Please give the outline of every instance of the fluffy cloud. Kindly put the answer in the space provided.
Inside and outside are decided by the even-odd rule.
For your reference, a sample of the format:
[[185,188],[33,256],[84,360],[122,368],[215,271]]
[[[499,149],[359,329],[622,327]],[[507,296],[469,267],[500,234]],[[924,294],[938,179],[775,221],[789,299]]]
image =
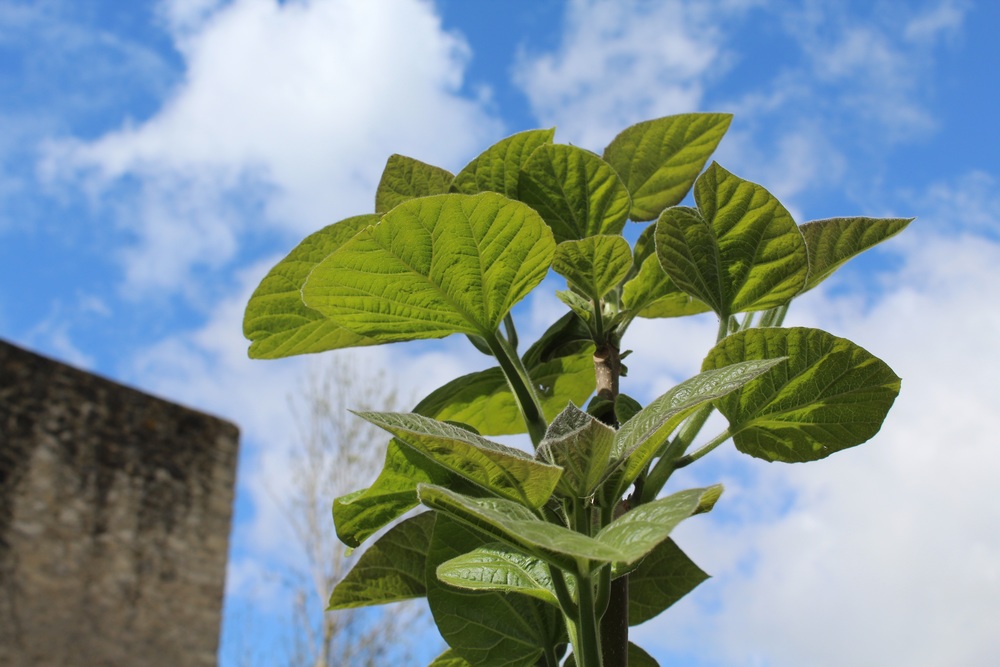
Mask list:
[[129,124],[92,142],[64,141],[50,145],[42,171],[52,178],[83,178],[98,198],[106,195],[130,202],[117,221],[134,240],[122,257],[131,289],[173,289],[185,284],[193,267],[217,268],[237,259],[241,250],[266,229],[299,237],[337,219],[369,210],[381,167],[390,152],[401,152],[455,169],[495,132],[499,124],[460,91],[468,49],[462,39],[443,30],[429,3],[413,0],[375,3],[346,0],[309,0],[281,3],[271,0],[235,0],[228,4],[174,0],[161,11],[184,61],[184,78],[155,115],[136,125]]

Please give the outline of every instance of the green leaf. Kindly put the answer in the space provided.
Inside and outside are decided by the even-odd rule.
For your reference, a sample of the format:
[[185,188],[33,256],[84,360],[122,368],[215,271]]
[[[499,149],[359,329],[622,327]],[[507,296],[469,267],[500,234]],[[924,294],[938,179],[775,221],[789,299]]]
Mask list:
[[608,463],[615,437],[615,430],[570,404],[552,422],[538,448],[536,457],[563,468],[564,472],[557,486],[557,493],[570,498],[588,498],[608,474]]
[[577,241],[565,241],[556,246],[552,264],[553,270],[566,278],[568,283],[595,301],[599,300],[625,278],[632,263],[632,254],[628,241],[620,236],[599,235],[590,237]]
[[545,144],[534,150],[523,166],[518,183],[518,198],[533,207],[551,227],[557,242],[580,239],[599,234],[619,235],[627,221],[631,202],[625,185],[611,166],[594,153],[574,146],[558,144]]
[[632,483],[666,443],[668,436],[685,418],[701,405],[729,394],[781,363],[780,358],[737,363],[721,368],[706,371],[681,383],[654,400],[620,427],[616,435],[613,458],[625,460],[619,488],[623,490]]
[[333,516],[338,536],[344,544],[355,548],[380,529],[419,504],[416,491],[418,483],[430,483],[457,489],[465,493],[475,493],[475,487],[423,455],[394,439],[389,442],[382,471],[371,487],[337,498],[333,505]]
[[428,667],[474,667],[473,665],[460,656],[453,649],[448,649],[434,660]]
[[690,489],[675,493],[667,497],[643,504],[627,512],[601,530],[594,538],[602,544],[614,548],[623,554],[614,562],[629,565],[638,562],[668,537],[671,531],[684,519],[710,509],[721,494],[721,484],[705,488]]
[[801,291],[809,271],[805,242],[799,229],[786,209],[763,187],[740,178],[713,163],[695,184],[695,197],[698,208],[676,207],[664,211],[656,225],[656,248],[662,267],[674,283],[684,291],[707,304],[722,318],[739,312],[766,309],[784,304]]
[[[569,402],[583,403],[593,391],[595,386],[592,344],[579,340],[583,334],[589,342],[589,333],[580,334],[573,325],[579,320],[571,314],[567,314],[526,351],[523,361],[540,401],[546,420],[552,420]],[[493,436],[526,433],[526,428],[519,409],[505,377],[499,366],[460,377],[442,386],[420,401],[413,411],[441,421],[457,421],[469,424],[484,435]]]
[[333,610],[382,604],[426,596],[425,565],[435,518],[433,512],[425,512],[402,522],[391,529],[364,552],[349,573],[337,584],[330,598],[328,610]]
[[624,423],[628,421],[642,410],[642,405],[637,401],[631,397],[623,393],[619,393],[615,398],[615,413],[619,422]]
[[739,390],[717,401],[716,406],[729,421],[735,444],[740,451],[768,461],[801,462],[821,459],[837,451],[863,443],[877,433],[900,388],[900,379],[884,362],[850,341],[817,329],[801,328],[780,329],[768,328],[742,331],[728,337],[710,351],[702,368],[711,369],[742,361],[787,357],[787,361],[774,367]]
[[350,330],[381,342],[440,337],[459,332],[491,338],[510,308],[533,289],[546,275],[555,249],[550,230],[530,207],[491,192],[474,195],[439,195],[408,200],[384,215],[377,225],[365,229],[314,268],[303,288],[305,304],[322,312]]
[[533,508],[540,507],[549,499],[562,473],[561,468],[536,461],[524,452],[488,440],[462,428],[412,413],[358,412],[358,416],[393,434],[398,440],[429,458],[442,467],[495,494]]
[[502,592],[515,592],[534,597],[554,606],[559,607],[548,566],[543,561],[502,543],[493,542],[444,562],[436,570],[438,579],[447,584],[471,590],[492,590]]
[[478,667],[522,667],[535,664],[544,647],[566,642],[561,613],[554,607],[535,598],[515,593],[504,593],[456,588],[438,581],[435,574],[440,565],[485,545],[483,539],[476,533],[440,514],[433,531],[426,573],[429,605],[439,631],[457,655]]
[[698,314],[711,310],[707,305],[678,288],[664,271],[657,257],[651,256],[645,259],[637,275],[623,285],[623,302],[627,309],[642,317],[651,318],[677,317]]
[[[659,663],[643,649],[634,643],[628,642],[627,663],[629,667],[659,667]],[[575,655],[570,655],[564,665],[564,667],[576,667]]]
[[625,183],[632,199],[630,218],[634,221],[654,220],[665,208],[675,205],[683,199],[728,128],[732,118],[730,114],[708,113],[692,113],[671,116],[639,123],[624,130],[605,149],[603,159],[611,164]]
[[249,300],[244,316],[243,329],[245,337],[252,341],[248,356],[259,359],[271,359],[349,347],[371,345],[379,342],[343,328],[318,311],[308,307],[302,302],[301,289],[309,274],[321,261],[366,227],[379,221],[377,215],[363,215],[346,219],[328,226],[306,238],[283,259],[269,271]]
[[446,170],[405,156],[394,154],[389,157],[376,191],[375,210],[379,213],[387,212],[399,204],[413,198],[447,193],[454,176]]
[[518,199],[518,187],[520,172],[532,153],[541,146],[552,143],[555,128],[524,131],[503,139],[487,149],[460,171],[455,177],[451,185],[451,191],[467,194],[474,194],[486,191],[496,192],[513,199]]
[[657,545],[629,574],[629,625],[637,625],[653,618],[674,604],[708,578],[707,574],[700,569],[676,544],[673,539],[669,538]]
[[418,488],[418,495],[423,504],[446,514],[478,531],[492,540],[499,540],[565,570],[576,571],[578,561],[590,561],[591,569],[617,560],[625,560],[628,554],[614,545],[608,545],[559,525],[540,520],[532,511],[517,503],[499,498],[474,498],[455,493],[442,487],[421,484]]
[[907,227],[914,218],[876,218],[855,217],[851,218],[837,218],[813,221],[801,225],[800,229],[806,242],[809,262],[809,274],[807,282],[802,291],[810,290],[824,280],[844,263],[856,255],[895,235]]

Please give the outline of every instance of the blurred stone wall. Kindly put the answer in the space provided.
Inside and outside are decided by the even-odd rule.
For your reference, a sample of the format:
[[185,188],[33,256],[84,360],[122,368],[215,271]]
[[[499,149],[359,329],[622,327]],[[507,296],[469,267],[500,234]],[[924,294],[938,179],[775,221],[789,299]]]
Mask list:
[[153,397],[0,341],[0,664],[5,667],[84,666],[195,666],[216,664],[238,445],[238,429],[230,423]]

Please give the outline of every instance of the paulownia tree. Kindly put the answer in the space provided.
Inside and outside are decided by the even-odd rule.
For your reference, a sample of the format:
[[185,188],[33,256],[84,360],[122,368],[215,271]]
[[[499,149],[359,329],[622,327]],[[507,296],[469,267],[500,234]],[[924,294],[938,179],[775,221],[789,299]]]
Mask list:
[[[674,471],[690,465],[731,439],[739,452],[783,463],[814,461],[874,437],[899,390],[900,380],[884,362],[850,341],[818,329],[781,327],[791,301],[819,284],[848,259],[904,229],[910,219],[834,218],[799,224],[768,190],[707,161],[731,123],[728,114],[702,113],[666,117],[633,125],[619,134],[600,155],[553,141],[554,129],[521,132],[488,148],[457,174],[401,155],[390,156],[375,195],[375,212],[339,221],[307,237],[265,277],[248,304],[244,326],[252,357],[267,358],[462,334],[497,366],[455,379],[423,398],[410,413],[362,411],[356,414],[390,434],[382,473],[370,487],[335,499],[333,513],[339,538],[354,548],[418,505],[429,509],[402,521],[371,544],[330,597],[331,610],[425,597],[448,648],[433,667],[555,665],[643,667],[657,662],[628,639],[628,627],[657,616],[707,577],[669,536],[679,522],[712,509],[723,491],[719,485],[664,493]],[[712,311],[719,317],[718,336],[697,374],[644,405],[619,390],[628,330],[634,319],[682,317]],[[568,286],[557,294],[567,308],[536,341],[522,350],[511,310],[553,270]],[[698,448],[694,439],[716,409],[729,425]],[[528,433],[534,454],[488,440],[488,436]],[[649,223],[632,245],[621,233],[629,223]],[[693,186],[694,206],[680,205]]]

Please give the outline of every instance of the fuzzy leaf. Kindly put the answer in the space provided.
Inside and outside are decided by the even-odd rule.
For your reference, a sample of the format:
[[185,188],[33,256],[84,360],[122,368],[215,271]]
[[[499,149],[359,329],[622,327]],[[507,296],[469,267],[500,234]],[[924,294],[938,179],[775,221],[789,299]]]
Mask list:
[[549,228],[530,207],[491,192],[474,195],[439,195],[408,200],[384,215],[379,223],[362,231],[315,267],[302,289],[305,303],[347,328],[380,342],[442,337],[456,332],[491,337],[511,307],[535,287],[547,273],[555,247]]
[[801,290],[807,278],[808,266],[805,242],[799,229],[785,208],[763,187],[741,179],[714,163],[695,183],[695,198],[698,208],[676,207],[666,210],[657,222],[655,236],[657,254],[663,268],[672,281],[685,292],[707,304],[723,318],[739,312],[766,309],[785,304]]
[[389,157],[376,191],[375,207],[376,213],[385,213],[404,201],[414,198],[447,193],[454,176],[446,170],[409,157],[395,154]]
[[730,114],[708,113],[692,113],[671,116],[639,123],[624,130],[605,149],[603,159],[611,164],[625,183],[632,199],[630,218],[635,222],[654,220],[665,208],[676,205],[683,199],[728,128],[732,118]]
[[582,292],[596,302],[625,278],[632,264],[632,254],[627,240],[620,236],[599,235],[590,237],[577,241],[566,241],[557,245],[552,264],[553,270],[567,279],[568,284]]
[[534,150],[521,170],[518,188],[518,198],[533,207],[551,227],[557,242],[580,239],[599,234],[617,235],[621,232],[628,217],[631,202],[625,185],[611,166],[594,153],[574,146],[558,144],[545,144]]
[[573,498],[588,498],[607,475],[609,458],[615,439],[615,430],[571,404],[553,420],[538,448],[536,457],[563,468],[564,472],[557,486],[557,493]]
[[425,564],[435,517],[433,512],[425,512],[406,520],[391,529],[364,552],[350,572],[337,584],[330,598],[328,610],[344,609],[363,606],[382,604],[426,596],[425,577]]
[[810,290],[828,277],[845,262],[860,253],[895,235],[907,227],[914,218],[887,218],[883,219],[859,217],[818,220],[806,223],[800,226],[807,247],[809,262],[809,274],[807,282],[802,291]]
[[271,269],[254,292],[247,305],[243,325],[244,336],[251,341],[249,357],[260,359],[271,359],[343,348],[376,344],[378,341],[345,329],[302,301],[301,289],[311,271],[324,259],[366,227],[379,221],[378,215],[362,215],[342,220],[308,236],[283,259]]
[[653,618],[674,604],[708,578],[707,574],[700,569],[676,544],[671,538],[659,543],[629,574],[629,625],[637,625]]
[[551,144],[555,132],[555,128],[524,131],[503,139],[487,149],[473,160],[456,175],[451,185],[451,191],[467,194],[474,194],[486,191],[496,192],[513,199],[518,199],[518,184],[521,170],[532,153],[541,146]]
[[543,561],[504,544],[493,542],[444,562],[436,570],[438,579],[450,585],[471,590],[492,590],[502,592],[515,592],[531,596],[558,607],[558,603],[552,583],[548,567]]
[[787,361],[775,366],[737,391],[717,401],[716,406],[729,421],[735,444],[740,451],[768,461],[801,462],[821,459],[837,451],[863,443],[877,433],[900,388],[900,379],[884,362],[850,341],[817,329],[801,328],[744,330],[725,338],[706,357],[703,368],[710,369],[738,362],[787,357]]
[[497,495],[534,508],[540,507],[550,498],[562,472],[560,468],[537,461],[524,452],[490,441],[462,428],[412,413],[358,412],[358,416],[393,434],[399,441],[419,452],[447,470]]

